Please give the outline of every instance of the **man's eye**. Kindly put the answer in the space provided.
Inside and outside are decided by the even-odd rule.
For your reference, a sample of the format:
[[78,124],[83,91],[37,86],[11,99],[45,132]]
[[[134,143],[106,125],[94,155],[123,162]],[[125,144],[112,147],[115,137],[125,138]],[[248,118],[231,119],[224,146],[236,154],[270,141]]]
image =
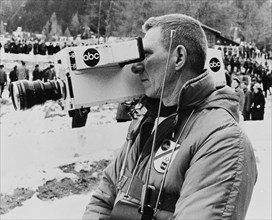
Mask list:
[[145,54],[145,58],[149,57],[151,54],[150,52],[146,51]]

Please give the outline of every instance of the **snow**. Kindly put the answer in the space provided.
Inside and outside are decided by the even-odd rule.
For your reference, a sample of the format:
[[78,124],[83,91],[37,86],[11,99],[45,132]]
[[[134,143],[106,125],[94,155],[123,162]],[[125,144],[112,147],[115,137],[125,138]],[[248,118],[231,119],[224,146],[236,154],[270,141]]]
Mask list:
[[[76,177],[70,173],[63,173],[58,167],[65,164],[76,163],[76,171],[86,167],[86,160],[88,164],[101,159],[112,159],[124,141],[129,123],[117,123],[114,121],[115,113],[114,106],[106,107],[101,110],[97,109],[89,114],[87,124],[84,128],[71,129],[71,119],[58,108],[56,104],[49,102],[42,107],[36,106],[30,110],[21,112],[14,111],[11,105],[1,105],[1,133],[1,193],[6,193],[10,194],[17,187],[27,187],[34,190],[48,180],[55,179],[61,179],[67,176],[72,179]],[[259,173],[258,180],[254,189],[252,200],[247,215],[247,219],[272,219],[271,212],[271,95],[265,100],[267,101],[264,121],[250,121],[241,123],[252,142],[257,160],[258,171]],[[88,194],[74,195],[60,199],[55,199],[51,201],[43,201],[37,198],[35,194],[32,198],[24,202],[22,206],[16,208],[1,216],[2,219],[81,219],[83,213],[92,192]],[[55,116],[50,116],[49,112],[54,112]]]
[[85,207],[89,200],[92,193],[84,195],[74,195],[57,200],[51,201],[43,201],[39,199],[34,195],[31,199],[26,201],[23,206],[15,209],[11,212],[5,215],[3,215],[1,219],[8,219],[12,220],[16,219],[25,220],[36,220],[41,219],[46,220],[50,219],[55,220],[57,219],[66,220],[70,219],[73,220],[81,219],[85,209]]
[[[45,118],[46,112],[41,111],[41,109],[47,109],[47,106],[51,106],[51,112],[53,107],[57,109],[56,104],[49,102],[44,105],[43,108],[38,106],[26,111],[15,111],[9,108],[9,113],[2,116],[1,121],[1,192],[11,194],[16,187],[29,187],[34,190],[46,181],[54,178],[61,179],[69,174],[63,172],[57,167],[67,164],[86,160],[93,161],[112,157],[124,141],[128,124],[107,123],[99,125],[92,125],[95,121],[94,115],[90,115],[88,124],[83,128],[71,129],[71,120],[68,116]],[[108,117],[104,116],[104,121]]]

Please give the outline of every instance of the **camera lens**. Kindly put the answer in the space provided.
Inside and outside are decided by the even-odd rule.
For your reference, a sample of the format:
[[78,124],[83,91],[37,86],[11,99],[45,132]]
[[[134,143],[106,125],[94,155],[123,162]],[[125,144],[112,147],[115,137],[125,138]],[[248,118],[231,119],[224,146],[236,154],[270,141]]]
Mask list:
[[28,109],[35,105],[44,103],[45,101],[50,100],[58,100],[62,98],[66,99],[66,88],[65,84],[62,80],[58,79],[43,83],[43,82],[39,80],[35,81],[21,80],[14,82],[11,83],[11,96],[14,107],[17,110],[21,110]]

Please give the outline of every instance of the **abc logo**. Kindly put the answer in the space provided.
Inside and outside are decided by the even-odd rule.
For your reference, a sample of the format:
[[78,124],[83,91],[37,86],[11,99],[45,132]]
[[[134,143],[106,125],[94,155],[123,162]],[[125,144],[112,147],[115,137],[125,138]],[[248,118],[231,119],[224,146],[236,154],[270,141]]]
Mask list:
[[100,55],[98,51],[96,49],[92,48],[90,48],[85,51],[83,55],[83,59],[86,65],[93,67],[94,66],[98,64],[96,63],[98,63],[100,59]]
[[221,66],[220,61],[216,58],[212,58],[209,63],[210,69],[214,72],[215,72],[219,71]]

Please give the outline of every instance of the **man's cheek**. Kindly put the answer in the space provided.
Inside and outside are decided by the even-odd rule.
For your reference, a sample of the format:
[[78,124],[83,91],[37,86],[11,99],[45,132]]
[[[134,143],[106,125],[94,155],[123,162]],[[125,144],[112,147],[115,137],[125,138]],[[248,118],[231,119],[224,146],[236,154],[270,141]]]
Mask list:
[[156,64],[152,59],[147,59],[145,62],[145,69],[151,70],[156,67],[155,63]]

